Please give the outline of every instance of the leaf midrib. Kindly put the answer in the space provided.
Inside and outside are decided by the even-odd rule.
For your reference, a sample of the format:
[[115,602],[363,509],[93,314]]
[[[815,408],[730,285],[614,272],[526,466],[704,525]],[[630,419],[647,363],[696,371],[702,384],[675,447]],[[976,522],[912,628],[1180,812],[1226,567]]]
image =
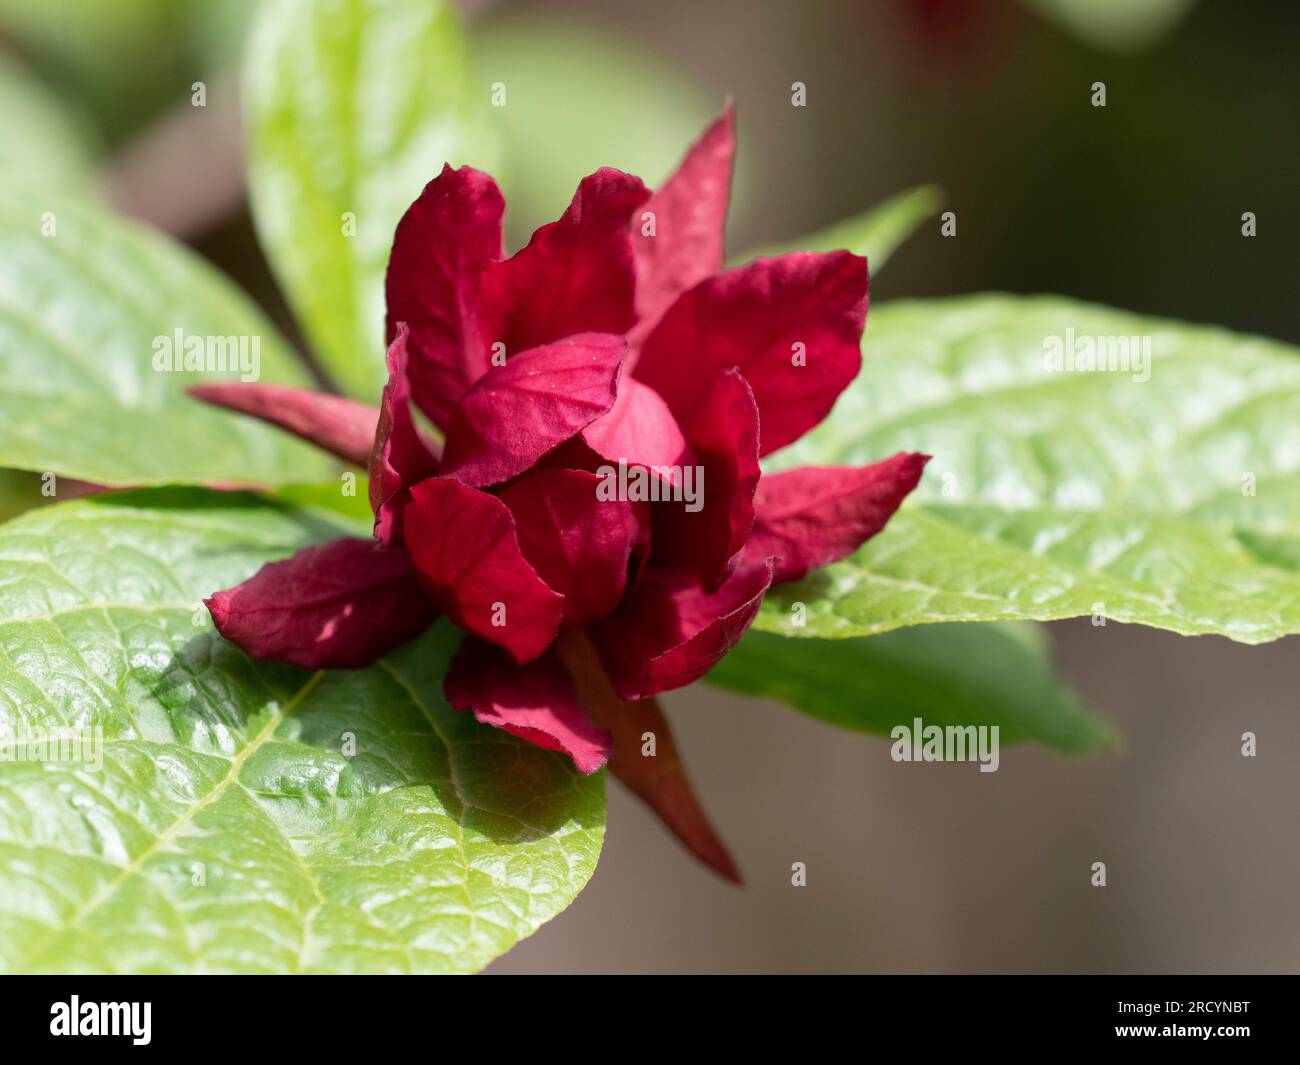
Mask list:
[[281,723],[291,715],[325,676],[325,671],[318,671],[309,677],[299,689],[250,741],[235,755],[225,776],[199,800],[190,806],[147,847],[73,914],[56,935],[49,937],[43,942],[41,950],[25,959],[19,970],[31,971],[67,933],[82,923],[87,917],[105,904],[132,877],[140,874],[147,862],[169,844],[204,809],[223,796],[238,779],[247,760],[269,740]]

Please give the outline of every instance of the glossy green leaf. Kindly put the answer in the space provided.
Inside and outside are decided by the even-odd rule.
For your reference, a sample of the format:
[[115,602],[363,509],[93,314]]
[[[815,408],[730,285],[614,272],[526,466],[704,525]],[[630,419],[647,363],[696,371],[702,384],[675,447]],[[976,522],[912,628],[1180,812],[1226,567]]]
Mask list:
[[176,331],[181,330],[181,352],[192,337],[202,340],[205,354],[237,364],[241,338],[248,368],[255,365],[263,382],[309,384],[294,353],[250,301],[196,255],[158,234],[52,192],[25,186],[24,193],[0,198],[0,465],[115,485],[138,485],[185,481],[274,484],[323,480],[334,467],[322,454],[276,430],[183,398],[183,389],[201,379],[239,380],[240,367],[221,373],[159,372],[155,358],[177,350]]
[[322,364],[343,390],[366,401],[377,401],[384,379],[384,274],[396,224],[409,205],[447,161],[491,168],[480,152],[465,152],[465,124],[461,118],[466,72],[461,31],[453,4],[440,0],[275,0],[264,5],[252,33],[246,61],[244,92],[249,141],[249,182],[255,221],[263,246]]
[[797,251],[824,252],[845,249],[867,258],[871,275],[875,276],[896,249],[939,209],[943,202],[942,191],[933,186],[922,186],[896,195],[864,213],[788,243],[766,247],[740,256],[735,262],[742,263],[761,257],[777,256]]
[[[304,545],[336,534],[322,519],[238,494],[162,490],[48,507],[0,527],[0,733],[9,740],[0,767],[0,969],[12,972],[440,972],[478,969],[569,904],[593,872],[604,835],[603,779],[577,777],[565,760],[450,710],[441,695],[441,678],[456,638],[442,626],[366,670],[314,673],[251,660],[215,635],[198,600]],[[53,736],[83,738],[81,749],[44,745]]]
[[[1215,633],[1256,644],[1300,631],[1300,354],[1284,344],[1213,328],[1149,318],[1058,298],[983,295],[877,306],[869,313],[862,372],[823,425],[777,458],[775,466],[865,462],[908,448],[935,455],[915,496],[860,553],[771,594],[758,624],[793,635],[854,636],[935,621],[1060,618],[1088,614],[1190,634]],[[1135,354],[1150,337],[1149,380],[1134,361],[1128,371],[1056,372],[1048,366],[1049,338],[1068,338],[1134,337]],[[791,625],[795,602],[807,604],[807,628]]]
[[711,683],[739,693],[775,699],[836,726],[884,735],[919,716],[929,725],[999,725],[1001,743],[1035,741],[1065,752],[1085,752],[1116,744],[1116,735],[1109,725],[1089,712],[1072,689],[1053,672],[1046,636],[1038,627],[1024,623],[917,626],[875,636],[852,639],[795,639],[754,629],[706,678]]

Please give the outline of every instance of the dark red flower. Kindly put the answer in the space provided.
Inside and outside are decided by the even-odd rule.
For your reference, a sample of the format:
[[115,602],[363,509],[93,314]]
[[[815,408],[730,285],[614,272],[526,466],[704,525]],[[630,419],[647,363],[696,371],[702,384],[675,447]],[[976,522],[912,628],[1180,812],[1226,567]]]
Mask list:
[[[444,682],[448,701],[486,723],[567,755],[587,774],[614,758],[614,770],[711,865],[734,878],[734,867],[694,801],[653,696],[698,680],[742,638],[769,587],[846,556],[879,530],[918,481],[927,456],[907,453],[861,468],[797,470],[760,478],[760,457],[794,441],[823,419],[858,369],[868,290],[867,262],[847,252],[793,254],[722,271],[723,231],[735,142],[730,108],[695,145],[668,184],[652,195],[636,177],[605,168],[582,181],[566,213],[508,259],[502,252],[503,198],[487,174],[448,167],[427,186],[397,227],[387,278],[389,381],[377,411],[335,397],[252,385],[211,385],[195,390],[202,399],[267,419],[369,469],[375,540],[345,540],[304,550],[207,601],[219,632],[251,654],[313,668],[360,667],[407,641],[442,613],[467,633]],[[657,732],[656,758],[638,754],[642,731]],[[412,405],[438,429],[440,445],[419,428]]]

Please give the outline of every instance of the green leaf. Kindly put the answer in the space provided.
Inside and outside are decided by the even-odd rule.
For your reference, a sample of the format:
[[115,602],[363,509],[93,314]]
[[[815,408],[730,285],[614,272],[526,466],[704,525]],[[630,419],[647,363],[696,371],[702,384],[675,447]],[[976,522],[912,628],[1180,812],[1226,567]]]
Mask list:
[[276,273],[322,364],[345,392],[376,403],[384,380],[384,274],[396,224],[426,183],[438,175],[447,160],[488,167],[483,158],[465,158],[465,124],[461,116],[466,70],[459,22],[451,5],[443,0],[275,0],[265,6],[253,30],[246,61],[244,94],[249,141],[250,194],[258,232]]
[[1024,623],[919,626],[855,640],[795,639],[753,629],[706,678],[711,683],[739,693],[779,700],[803,712],[840,727],[884,735],[919,716],[929,725],[999,725],[1001,743],[1036,741],[1065,752],[1084,752],[1115,745],[1116,735],[1109,725],[1089,712],[1072,689],[1053,673],[1046,637],[1038,627]]
[[736,259],[736,263],[749,262],[756,258],[777,256],[797,251],[824,252],[845,249],[867,258],[870,272],[874,277],[897,248],[917,230],[922,223],[935,214],[943,203],[943,192],[935,186],[922,186],[895,195],[872,209],[812,234],[784,244],[770,246],[744,254]]
[[1025,4],[1048,20],[1067,30],[1092,47],[1123,54],[1136,53],[1155,44],[1173,30],[1191,8],[1194,0],[1022,0]]
[[[1049,297],[982,295],[949,300],[907,302],[875,307],[868,317],[863,371],[822,426],[780,456],[774,466],[866,462],[908,448],[935,455],[915,496],[858,554],[778,590],[765,605],[759,626],[793,635],[852,637],[924,622],[1011,619],[1043,620],[1090,614],[1192,634],[1217,633],[1247,643],[1264,643],[1300,629],[1300,352],[1281,343]],[[1069,329],[1075,337],[1151,337],[1150,380],[1135,372],[1055,372],[1046,365],[1047,338],[1065,338]],[[788,611],[795,602],[807,603],[807,627],[793,627]]]
[[[0,728],[12,741],[0,777],[0,969],[15,972],[440,972],[478,969],[568,905],[594,870],[603,837],[603,778],[580,778],[563,759],[450,710],[441,695],[441,678],[456,639],[445,623],[367,670],[313,673],[251,660],[213,633],[198,600],[302,546],[336,534],[327,521],[239,494],[164,490],[59,505],[31,513],[0,528]],[[89,745],[56,761],[37,741],[55,735],[87,737]],[[102,728],[102,765],[96,766],[94,736]]]
[[16,62],[0,57],[0,111],[5,117],[5,136],[0,141],[0,174],[7,185],[19,173],[25,181],[47,185],[52,182],[74,186],[84,185],[93,166],[89,132],[52,92]]
[[78,202],[32,188],[20,196],[0,197],[0,465],[115,485],[219,481],[266,484],[318,481],[327,478],[334,465],[313,449],[268,426],[206,407],[181,395],[184,388],[202,379],[238,380],[239,373],[160,372],[154,366],[159,337],[174,344],[177,329],[187,338],[245,338],[250,367],[256,339],[261,381],[308,384],[291,350],[250,302],[210,266],[167,238]]
[[344,494],[344,481],[306,485],[292,485],[276,490],[271,498],[303,510],[323,510],[332,521],[346,527],[350,535],[368,537],[373,533],[374,515],[369,501],[368,480],[364,474],[356,474],[351,477],[346,476],[348,492]]
[[[507,199],[507,235],[512,246],[522,246],[534,229],[561,216],[582,177],[608,165],[639,176],[653,189],[669,176],[694,140],[722,110],[723,101],[701,92],[684,72],[630,36],[547,12],[507,11],[491,14],[475,26],[471,39],[477,86],[487,102],[492,85],[501,85],[506,105],[487,108],[482,116],[502,144],[504,168],[497,177]],[[741,192],[747,176],[743,168],[737,176]]]

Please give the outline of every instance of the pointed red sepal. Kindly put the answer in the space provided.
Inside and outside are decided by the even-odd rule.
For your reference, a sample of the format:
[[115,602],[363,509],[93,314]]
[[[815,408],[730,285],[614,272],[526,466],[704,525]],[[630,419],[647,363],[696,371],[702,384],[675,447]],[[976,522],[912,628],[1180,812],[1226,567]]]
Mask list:
[[690,148],[676,171],[646,202],[645,209],[656,221],[652,234],[642,225],[633,227],[633,247],[636,269],[636,308],[638,321],[630,336],[634,350],[681,294],[718,271],[723,263],[725,221],[729,204],[736,139],[734,106],[729,100],[722,114]]
[[[739,885],[743,882],[735,863],[701,807],[688,778],[668,722],[655,698],[626,702],[615,693],[592,644],[581,629],[562,630],[555,649],[576,684],[581,702],[596,724],[613,735],[613,754],[609,766],[614,775],[651,809],[692,854],[726,880]],[[644,733],[654,734],[655,756],[642,755]]]
[[913,452],[901,452],[889,458],[863,467],[805,467],[762,477],[755,499],[756,518],[746,550],[749,558],[778,558],[773,584],[800,579],[813,569],[845,558],[882,529],[920,479],[930,456]]

